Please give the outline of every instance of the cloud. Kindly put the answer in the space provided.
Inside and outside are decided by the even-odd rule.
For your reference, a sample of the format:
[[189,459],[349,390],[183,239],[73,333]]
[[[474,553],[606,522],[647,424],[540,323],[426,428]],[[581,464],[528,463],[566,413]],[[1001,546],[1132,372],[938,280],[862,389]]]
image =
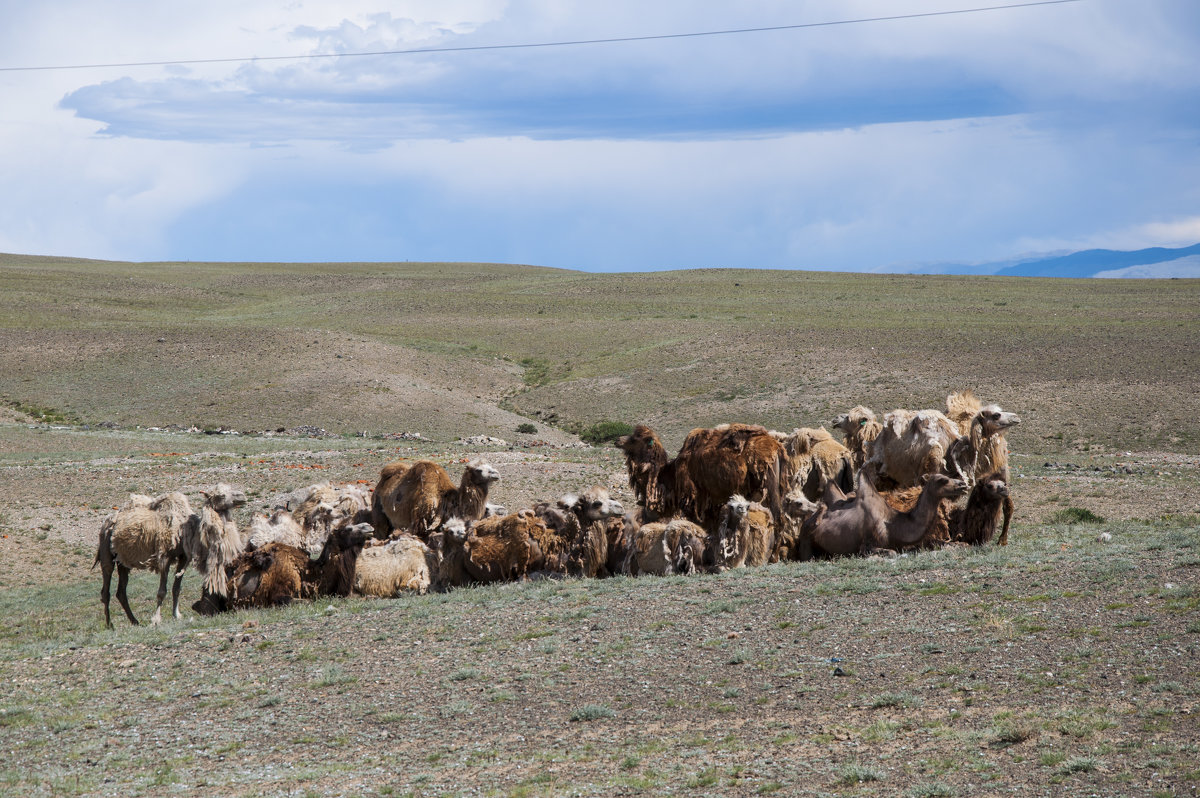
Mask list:
[[[0,146],[23,157],[0,160],[0,249],[136,259],[505,260],[594,269],[641,269],[711,265],[862,269],[908,261],[991,261],[1028,251],[1099,245],[1186,243],[1200,198],[1200,5],[1174,0],[1136,7],[1110,0],[1060,6],[726,37],[543,49],[0,75]],[[8,63],[92,62],[353,52],[427,46],[547,41],[758,26],[963,7],[949,0],[861,1],[822,5],[773,0],[582,4],[560,0],[286,4],[223,0],[182,7],[132,0],[119,20],[103,4],[62,0],[51,14],[38,4],[17,4],[13,26],[0,31]]]
[[[516,135],[540,138],[706,138],[845,128],[879,123],[998,116],[1030,110],[1029,80],[996,54],[1038,35],[1004,16],[999,23],[982,15],[829,28],[560,48],[361,57],[293,62],[254,62],[218,79],[126,78],[87,85],[65,95],[61,105],[81,117],[100,121],[106,135],[190,140],[271,141],[317,139],[372,144],[405,138]],[[547,4],[523,3],[492,23],[412,21],[381,12],[330,26],[297,25],[288,37],[321,54],[562,40],[659,31],[667,33],[745,25],[745,16],[709,12],[696,18],[676,12],[649,18],[625,2],[546,25],[535,12]],[[814,18],[788,6],[763,3],[752,9],[751,23],[782,24]],[[843,16],[879,14],[879,5],[849,4],[839,9]],[[954,33],[939,39],[930,30]]]

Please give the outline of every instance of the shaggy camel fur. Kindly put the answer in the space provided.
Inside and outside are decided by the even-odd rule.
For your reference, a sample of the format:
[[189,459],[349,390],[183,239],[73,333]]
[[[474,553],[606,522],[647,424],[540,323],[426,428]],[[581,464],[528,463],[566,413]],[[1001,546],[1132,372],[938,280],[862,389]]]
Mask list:
[[612,499],[603,487],[593,486],[578,496],[568,495],[559,502],[568,508],[568,515],[563,529],[559,534],[570,542],[566,560],[567,574],[591,578],[608,575],[608,535],[609,519],[623,517],[624,509],[620,502]]
[[627,555],[620,571],[630,576],[649,575],[664,576],[676,574],[688,575],[702,571],[708,537],[703,528],[686,519],[676,518],[665,522],[658,521],[644,524],[631,532]]
[[261,548],[269,543],[278,542],[302,549],[311,557],[319,556],[335,524],[335,508],[329,504],[322,502],[306,512],[303,525],[296,520],[294,513],[283,509],[277,509],[269,516],[255,513],[248,529],[249,537],[247,547],[251,549]]
[[800,533],[803,523],[818,510],[819,505],[808,498],[802,487],[796,487],[785,496],[783,504],[784,511],[776,530],[775,548],[769,562],[779,562],[797,559],[797,550],[799,543]]
[[393,525],[383,506],[383,497],[389,497],[389,501],[395,501],[399,494],[401,481],[404,475],[411,467],[412,463],[404,460],[397,460],[384,465],[381,469],[379,478],[372,492],[371,511],[371,522],[375,530],[376,538],[387,538],[393,530]]
[[305,578],[310,560],[305,550],[284,543],[272,542],[260,548],[246,552],[238,558],[229,581],[230,588],[228,605],[231,609],[262,608],[287,605],[303,595]]
[[687,437],[675,461],[676,498],[684,515],[707,529],[715,529],[723,506],[730,496],[737,494],[764,504],[776,518],[782,511],[782,496],[790,487],[792,476],[786,451],[781,443],[767,430],[759,425],[728,424],[709,429],[694,429]]
[[301,598],[306,599],[329,595],[349,596],[355,584],[357,562],[364,545],[374,531],[369,523],[340,527],[331,534],[317,559],[311,559],[303,549],[278,542],[270,542],[260,548],[244,552],[227,569],[229,573],[229,597],[206,593],[193,607],[199,614],[210,615],[230,609],[281,606]]
[[452,587],[465,585],[472,581],[464,566],[465,557],[464,546],[468,534],[466,522],[458,518],[450,518],[437,529],[430,533],[428,545],[434,556],[434,563],[437,569],[431,571],[431,586],[438,591],[444,591]]
[[995,535],[999,518],[1003,511],[1003,527],[996,543],[1006,546],[1009,524],[1014,508],[1007,483],[1006,472],[992,472],[980,478],[972,490],[965,507],[956,509],[950,520],[952,540],[974,545],[982,545],[991,541]]
[[[789,490],[799,485],[809,486],[845,477],[849,482],[841,487],[845,490],[851,490],[854,469],[852,452],[834,439],[830,433],[823,428],[799,428],[786,435],[780,434],[780,439],[787,453],[792,477]],[[820,497],[819,489],[806,487],[806,496],[814,502]],[[814,468],[820,472],[819,477],[813,478],[812,472]]]
[[386,598],[393,598],[408,590],[424,595],[433,582],[439,566],[436,555],[424,542],[412,535],[400,534],[388,541],[364,548],[358,559],[354,589],[362,595]]
[[94,566],[100,563],[102,574],[101,596],[107,629],[113,627],[110,614],[110,584],[114,565],[118,573],[117,599],[132,625],[139,623],[129,606],[126,591],[130,570],[136,568],[156,571],[160,577],[156,608],[152,621],[155,626],[161,622],[161,607],[166,595],[167,575],[173,563],[176,568],[172,592],[174,617],[181,617],[178,606],[183,574],[188,564],[191,552],[186,548],[184,528],[192,514],[187,498],[181,493],[168,493],[153,499],[139,494],[131,494],[128,502],[104,520],[101,527]]
[[838,415],[833,421],[833,426],[842,431],[845,437],[845,447],[850,451],[852,466],[856,472],[862,468],[869,456],[871,446],[882,430],[882,425],[878,422],[874,413],[869,409],[860,405],[843,414]]
[[662,473],[670,460],[657,435],[646,425],[638,424],[632,433],[618,439],[617,446],[625,453],[629,482],[638,504],[644,508],[653,516],[649,521],[670,515],[674,510],[674,469]]
[[[529,510],[522,510],[515,514],[480,520],[470,526],[463,540],[454,534],[443,536],[443,568],[447,558],[453,564],[461,558],[461,570],[467,581],[486,584],[494,582],[524,579],[530,572],[542,569],[545,559],[538,541],[551,535],[541,520]],[[459,548],[461,553],[452,550]]]
[[959,437],[958,426],[938,410],[911,411],[907,410],[894,410],[884,416],[880,433],[863,468],[874,472],[876,486],[883,490],[918,486],[925,475],[942,472],[946,466],[945,461],[947,450]]
[[625,564],[634,542],[637,530],[646,522],[640,516],[639,512],[627,513],[624,517],[610,519],[605,526],[608,556],[606,564],[607,572],[612,575],[626,573]]
[[966,479],[972,485],[977,477],[1007,469],[1008,448],[1005,432],[1022,421],[1016,414],[1004,411],[996,404],[983,405],[970,390],[949,395],[946,401],[948,418],[958,425],[960,436],[951,446],[947,454],[947,461],[957,464],[960,473],[952,475]]
[[245,492],[220,482],[214,489],[201,493],[205,500],[198,513],[191,516],[184,529],[185,545],[196,568],[204,577],[203,589],[214,594],[226,594],[226,567],[245,549],[245,543],[232,516],[232,511],[248,502]]
[[385,536],[394,530],[414,534],[424,539],[430,531],[451,517],[458,517],[469,523],[483,518],[490,485],[499,479],[499,473],[489,464],[476,460],[467,463],[457,488],[443,468],[432,461],[422,460],[396,474],[395,463],[384,466],[375,493],[372,516],[377,536]]
[[756,567],[767,563],[775,550],[775,535],[773,517],[770,511],[763,505],[749,501],[736,493],[728,499],[722,511],[716,533],[713,537],[713,563],[716,571],[745,567]]

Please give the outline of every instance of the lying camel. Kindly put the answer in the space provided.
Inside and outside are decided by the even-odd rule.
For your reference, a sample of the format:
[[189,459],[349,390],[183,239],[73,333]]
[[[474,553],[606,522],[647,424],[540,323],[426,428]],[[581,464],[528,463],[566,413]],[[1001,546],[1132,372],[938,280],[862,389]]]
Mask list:
[[824,506],[811,516],[802,527],[799,554],[801,559],[807,559],[815,551],[830,556],[867,553],[870,549],[888,549],[897,550],[915,545],[926,536],[936,521],[939,506],[943,500],[954,500],[966,494],[969,488],[964,481],[937,474],[929,477],[914,508],[906,512],[899,512],[890,507],[865,474],[859,473],[854,496],[845,496],[832,482],[826,488]]

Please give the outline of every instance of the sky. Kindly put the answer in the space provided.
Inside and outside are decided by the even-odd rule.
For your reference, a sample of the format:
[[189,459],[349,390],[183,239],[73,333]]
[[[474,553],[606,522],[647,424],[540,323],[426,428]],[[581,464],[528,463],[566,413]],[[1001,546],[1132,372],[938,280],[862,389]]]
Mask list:
[[[0,252],[140,261],[488,261],[608,272],[727,267],[877,271],[923,263],[983,263],[1035,253],[1200,243],[1200,4],[1192,0],[1095,0],[930,16],[1004,4],[1004,0],[611,0],[341,0],[337,3],[278,0],[0,0]],[[455,49],[803,25],[784,30],[550,47]],[[252,61],[40,70],[6,68],[244,58]],[[353,56],[344,54],[414,49],[443,52]]]

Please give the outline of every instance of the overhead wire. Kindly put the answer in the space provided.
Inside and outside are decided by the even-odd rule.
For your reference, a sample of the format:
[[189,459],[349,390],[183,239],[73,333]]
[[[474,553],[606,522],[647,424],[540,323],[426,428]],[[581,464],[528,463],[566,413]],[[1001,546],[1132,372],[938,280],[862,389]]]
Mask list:
[[567,47],[577,46],[721,36],[826,27],[947,16],[1081,2],[1084,0],[1034,0],[1028,2],[969,8],[818,22],[668,34],[657,34],[545,42],[481,45],[469,45],[389,50],[289,55],[188,59],[86,64],[0,67],[0,72],[18,72],[196,65],[300,60],[326,58],[370,57]]

